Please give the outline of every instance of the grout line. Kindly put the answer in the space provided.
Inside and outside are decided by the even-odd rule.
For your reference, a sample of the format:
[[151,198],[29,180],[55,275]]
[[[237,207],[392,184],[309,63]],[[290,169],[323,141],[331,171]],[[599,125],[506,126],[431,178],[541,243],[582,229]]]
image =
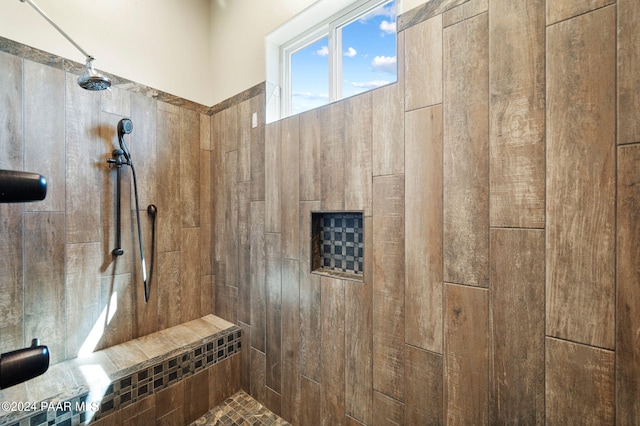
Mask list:
[[[25,258],[26,254],[25,227],[26,208],[24,202],[20,208],[21,216],[21,259],[22,281],[20,281],[22,301],[21,321],[22,325],[22,344],[25,345],[26,331],[25,311],[26,307],[25,300],[26,299],[25,288],[26,265]],[[22,170],[25,170],[25,103],[25,59],[20,57],[21,75],[21,123],[20,127],[22,147],[21,148],[21,158]]]
[[490,231],[497,230],[508,230],[519,231],[517,230],[526,231],[543,231],[546,229],[543,227],[540,228],[536,227],[519,227],[513,226],[515,227],[503,226],[494,226],[490,227]]
[[547,46],[548,28],[546,20],[547,0],[543,0],[543,8],[542,15],[542,45],[543,51],[542,55],[543,63],[544,91],[544,99],[543,124],[542,128],[543,138],[543,174],[544,196],[544,213],[543,266],[543,317],[542,356],[543,360],[542,371],[544,396],[542,402],[543,415],[546,417],[547,413],[547,313],[547,255],[548,217],[547,213],[548,199],[547,160],[547,128],[548,122],[547,118],[548,104],[547,52]]
[[491,29],[491,24],[492,20],[489,11],[490,5],[487,3],[487,10],[483,12],[487,13],[487,99],[487,152],[487,205],[488,209],[487,214],[487,259],[487,283],[488,289],[486,306],[487,312],[487,350],[486,373],[487,380],[486,389],[486,418],[490,423],[493,411],[491,408],[491,399],[493,379],[493,369],[495,358],[495,351],[493,335],[492,331],[494,323],[493,318],[493,286],[491,270],[492,252],[492,187],[492,122],[492,111],[491,92],[492,74],[491,57],[493,36]]
[[618,338],[618,247],[619,224],[618,222],[619,200],[619,149],[617,144],[619,136],[619,121],[618,117],[619,111],[619,78],[618,74],[619,68],[619,17],[619,5],[616,3],[614,30],[614,46],[616,54],[614,64],[614,99],[613,104],[614,114],[613,118],[614,134],[613,140],[614,158],[615,162],[614,167],[614,179],[613,222],[613,307],[613,350],[614,354],[613,359],[613,416],[612,423],[616,424],[619,388],[617,376],[618,358],[617,354]]
[[617,7],[616,2],[606,4],[572,15],[558,21],[548,24],[545,22],[546,28],[554,26],[558,24],[566,22],[579,17],[584,16],[596,11],[606,8],[610,6],[613,7]]

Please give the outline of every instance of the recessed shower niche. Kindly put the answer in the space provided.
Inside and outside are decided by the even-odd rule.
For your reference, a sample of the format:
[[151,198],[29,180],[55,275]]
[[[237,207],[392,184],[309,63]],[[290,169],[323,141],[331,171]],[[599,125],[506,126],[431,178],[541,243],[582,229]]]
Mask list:
[[350,212],[312,212],[311,225],[311,268],[313,273],[341,278],[363,281],[364,261],[363,216],[362,212]]

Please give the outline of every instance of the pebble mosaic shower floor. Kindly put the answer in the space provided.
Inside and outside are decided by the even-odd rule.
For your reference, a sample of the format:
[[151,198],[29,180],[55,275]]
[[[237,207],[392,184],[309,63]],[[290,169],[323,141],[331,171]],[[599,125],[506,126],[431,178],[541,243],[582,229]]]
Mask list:
[[243,391],[239,391],[219,405],[191,424],[191,426],[234,426],[238,425],[265,426],[286,426],[290,424],[270,411],[256,400]]

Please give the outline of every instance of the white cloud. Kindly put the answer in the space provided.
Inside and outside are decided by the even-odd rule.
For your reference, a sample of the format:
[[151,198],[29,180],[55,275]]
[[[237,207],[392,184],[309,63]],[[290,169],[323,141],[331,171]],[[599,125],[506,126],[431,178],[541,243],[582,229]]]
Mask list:
[[397,56],[390,57],[386,56],[376,56],[372,62],[372,66],[374,70],[379,71],[391,73],[395,74],[396,70]]
[[396,13],[395,2],[391,5],[381,6],[371,11],[360,18],[360,22],[365,22],[368,20],[377,16],[385,16],[390,18],[395,19]]
[[327,104],[329,97],[327,93],[298,92],[294,92],[292,95],[291,104],[291,112],[295,114],[325,105]]
[[344,56],[351,57],[352,57],[356,56],[357,52],[354,48],[351,47],[350,46],[346,52],[344,52]]
[[352,82],[351,84],[353,87],[367,89],[371,89],[379,87],[386,85],[390,83],[390,81],[382,80],[372,80],[374,81],[362,82]]
[[318,50],[316,51],[316,55],[317,54],[320,56],[326,56],[329,54],[328,47],[329,46],[323,46]]
[[328,94],[316,94],[309,92],[293,92],[291,97],[294,97],[302,99],[328,99]]
[[383,31],[388,34],[395,34],[396,32],[396,22],[389,22],[385,20],[383,20],[380,24],[380,29]]

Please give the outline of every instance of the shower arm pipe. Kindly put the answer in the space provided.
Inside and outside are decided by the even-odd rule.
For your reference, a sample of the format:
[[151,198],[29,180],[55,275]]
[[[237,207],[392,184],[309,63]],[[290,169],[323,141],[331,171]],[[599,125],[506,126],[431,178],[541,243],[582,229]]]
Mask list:
[[85,57],[86,61],[91,61],[95,59],[92,55],[90,55],[77,43],[56,24],[42,9],[31,0],[19,0],[23,3],[27,3],[30,5],[46,20],[62,35],[82,53]]

